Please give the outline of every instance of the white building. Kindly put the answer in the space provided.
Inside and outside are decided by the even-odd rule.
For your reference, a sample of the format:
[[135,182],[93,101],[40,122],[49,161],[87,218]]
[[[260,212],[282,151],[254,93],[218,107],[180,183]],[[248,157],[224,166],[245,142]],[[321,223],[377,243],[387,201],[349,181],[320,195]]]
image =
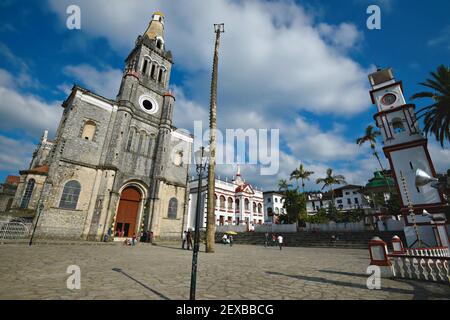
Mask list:
[[[248,183],[243,180],[238,166],[238,171],[234,180],[229,181],[216,178],[215,183],[215,203],[216,225],[245,225],[250,229],[255,225],[264,223],[264,207],[263,192],[253,187]],[[194,179],[189,182],[190,189],[189,200],[188,217],[185,223],[185,230],[190,229],[195,230],[195,217],[197,205],[198,185],[198,179]],[[205,177],[202,182],[201,197],[201,207],[202,212],[200,224],[202,228],[206,228],[207,206],[206,200],[207,198],[207,178]]]
[[[356,185],[348,185],[338,188],[334,189],[334,206],[339,210],[345,211],[349,211],[355,209],[369,209],[370,205],[362,193],[363,187]],[[323,192],[313,192],[307,194],[307,212],[309,215],[313,215],[317,213],[319,209],[323,208],[327,209],[329,206],[332,200],[331,192],[321,193]]]
[[271,222],[276,223],[276,216],[286,214],[284,206],[284,201],[283,196],[281,193],[274,191],[263,192],[265,209],[264,212],[264,218],[265,222]]

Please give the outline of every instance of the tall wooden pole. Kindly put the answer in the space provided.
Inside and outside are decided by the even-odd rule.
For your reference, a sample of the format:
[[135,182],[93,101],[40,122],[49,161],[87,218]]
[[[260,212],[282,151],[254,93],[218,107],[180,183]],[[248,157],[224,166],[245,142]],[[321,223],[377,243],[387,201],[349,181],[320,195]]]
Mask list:
[[218,59],[220,38],[220,34],[224,32],[224,24],[215,24],[214,27],[216,35],[215,47],[213,63],[210,99],[210,160],[208,168],[208,180],[207,203],[207,217],[206,240],[206,253],[213,253],[215,245],[215,225],[216,221],[215,214],[215,176],[216,154],[216,139],[217,117],[217,89],[218,67]]

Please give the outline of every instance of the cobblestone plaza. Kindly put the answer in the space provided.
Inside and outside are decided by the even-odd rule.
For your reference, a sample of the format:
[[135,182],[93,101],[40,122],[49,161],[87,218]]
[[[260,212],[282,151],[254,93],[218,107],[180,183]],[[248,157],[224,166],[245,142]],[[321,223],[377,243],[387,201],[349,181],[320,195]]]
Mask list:
[[[30,247],[24,244],[0,244],[0,299],[144,299],[159,300],[188,299],[189,293],[192,252],[183,250],[174,244],[162,244],[155,246],[140,244],[134,247],[119,245],[95,245],[83,244],[37,245]],[[197,299],[248,299],[252,300],[269,299],[379,299],[387,300],[406,299],[450,299],[450,286],[427,282],[382,279],[381,290],[369,290],[366,285],[367,277],[365,273],[369,262],[367,250],[326,248],[285,248],[281,251],[274,247],[267,248],[254,246],[236,245],[232,247],[219,245],[215,254],[200,253],[197,283]],[[69,265],[78,265],[81,270],[81,290],[68,290],[66,283],[69,276],[66,272]]]

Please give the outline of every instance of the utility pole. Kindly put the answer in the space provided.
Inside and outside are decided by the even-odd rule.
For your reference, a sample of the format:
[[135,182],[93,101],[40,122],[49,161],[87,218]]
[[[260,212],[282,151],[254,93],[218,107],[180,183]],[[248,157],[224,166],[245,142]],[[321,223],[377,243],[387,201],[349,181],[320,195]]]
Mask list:
[[220,24],[214,24],[214,31],[216,35],[215,47],[213,63],[210,99],[210,143],[209,147],[210,151],[210,160],[208,168],[208,180],[207,203],[207,215],[206,238],[206,253],[213,253],[215,244],[215,206],[214,202],[215,188],[215,176],[216,154],[216,139],[217,117],[217,89],[218,67],[218,59],[220,38],[220,34],[224,32],[224,23]]

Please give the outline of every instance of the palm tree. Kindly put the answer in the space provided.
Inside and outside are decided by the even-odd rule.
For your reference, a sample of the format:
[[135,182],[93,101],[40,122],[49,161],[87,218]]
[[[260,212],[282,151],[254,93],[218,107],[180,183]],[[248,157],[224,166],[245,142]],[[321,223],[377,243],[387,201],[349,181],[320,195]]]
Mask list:
[[436,71],[431,73],[431,78],[419,84],[433,90],[431,91],[425,91],[414,94],[411,98],[413,100],[421,98],[430,98],[434,101],[432,104],[421,109],[417,113],[419,119],[424,117],[424,131],[427,136],[431,133],[435,135],[437,141],[444,147],[444,143],[450,141],[450,68],[441,64]]
[[360,146],[364,145],[367,142],[369,142],[374,156],[376,157],[380,166],[381,170],[384,175],[384,169],[382,164],[378,153],[376,150],[377,136],[378,138],[381,134],[378,130],[374,130],[374,126],[370,125],[366,128],[365,134],[364,136],[357,139],[356,143]]
[[291,174],[290,179],[291,180],[295,179],[297,182],[297,188],[298,186],[298,180],[301,178],[303,191],[304,191],[305,185],[304,180],[309,180],[309,177],[315,172],[305,170],[303,164],[300,164],[299,168],[295,169]]
[[334,207],[334,194],[333,185],[347,184],[343,175],[333,175],[333,169],[329,168],[326,172],[326,177],[316,179],[316,184],[320,184],[323,183],[323,185],[322,190],[327,187],[331,188],[332,200],[332,204]]
[[288,190],[291,185],[287,183],[287,180],[283,179],[281,181],[280,179],[278,183],[279,191],[283,193],[284,193]]

